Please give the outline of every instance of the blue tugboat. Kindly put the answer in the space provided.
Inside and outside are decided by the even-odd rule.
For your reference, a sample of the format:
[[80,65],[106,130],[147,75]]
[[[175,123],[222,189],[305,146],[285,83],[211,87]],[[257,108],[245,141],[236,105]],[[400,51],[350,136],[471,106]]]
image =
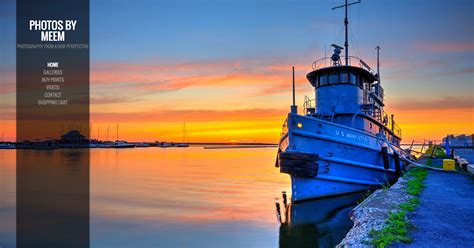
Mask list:
[[[404,170],[406,153],[400,148],[401,130],[394,121],[393,115],[389,115],[384,112],[384,91],[381,85],[379,73],[379,47],[377,47],[377,72],[374,72],[370,66],[360,58],[349,56],[347,36],[347,10],[348,6],[359,2],[350,3],[346,0],[345,4],[334,8],[345,8],[345,41],[344,48],[333,43],[334,53],[331,57],[319,59],[312,64],[313,71],[309,72],[306,77],[315,90],[315,101],[305,97],[303,113],[299,115],[295,104],[294,73],[293,67],[293,104],[284,125],[279,144],[277,163],[281,173],[288,173],[291,177],[293,202],[359,192],[381,187],[386,184],[395,182]],[[340,55],[345,50],[345,56]]]

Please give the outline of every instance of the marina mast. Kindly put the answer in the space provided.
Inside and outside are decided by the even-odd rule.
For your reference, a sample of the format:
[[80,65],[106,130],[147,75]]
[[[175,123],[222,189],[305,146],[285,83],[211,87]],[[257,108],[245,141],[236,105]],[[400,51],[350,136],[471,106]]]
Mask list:
[[183,122],[183,141],[181,142],[185,143],[187,138],[186,124],[187,123]]

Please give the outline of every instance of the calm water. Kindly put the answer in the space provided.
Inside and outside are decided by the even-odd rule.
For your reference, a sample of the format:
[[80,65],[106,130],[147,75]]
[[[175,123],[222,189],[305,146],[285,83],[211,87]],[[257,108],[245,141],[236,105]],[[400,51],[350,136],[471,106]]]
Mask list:
[[[290,247],[294,246],[323,247],[335,245],[342,239],[352,224],[348,218],[349,211],[359,196],[351,196],[284,207],[281,198],[281,191],[291,192],[289,177],[274,167],[276,148],[236,149],[220,149],[206,150],[200,147],[174,148],[92,149],[90,153],[91,161],[91,247]],[[15,241],[15,150],[0,150],[0,247],[14,247]],[[281,224],[278,220],[276,213],[275,198],[281,203]],[[52,153],[67,153],[67,150],[56,150]]]

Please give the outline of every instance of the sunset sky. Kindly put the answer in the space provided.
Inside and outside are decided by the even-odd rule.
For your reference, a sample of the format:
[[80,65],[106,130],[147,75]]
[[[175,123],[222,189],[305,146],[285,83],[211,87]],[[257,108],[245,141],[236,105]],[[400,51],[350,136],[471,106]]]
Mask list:
[[[92,137],[105,138],[106,129],[110,126],[109,139],[114,138],[116,124],[120,124],[120,138],[132,141],[182,140],[183,122],[187,126],[188,141],[242,141],[277,142],[283,121],[291,103],[291,66],[296,66],[297,86],[297,104],[301,106],[305,95],[314,97],[314,92],[304,76],[311,70],[311,63],[325,54],[331,55],[330,44],[335,43],[343,45],[343,10],[330,10],[344,1],[338,0],[287,1],[273,0],[185,0],[172,1],[136,0],[90,0],[91,28],[90,52],[91,60],[91,109]],[[426,139],[439,139],[448,133],[474,133],[474,111],[474,2],[469,0],[442,1],[438,0],[400,0],[396,1],[362,0],[362,4],[351,6],[349,14],[351,34],[350,53],[363,59],[375,68],[375,46],[381,45],[381,75],[386,97],[386,111],[393,113],[402,130],[404,143]],[[0,7],[0,74],[0,128],[6,140],[15,138],[15,1],[9,0]]]

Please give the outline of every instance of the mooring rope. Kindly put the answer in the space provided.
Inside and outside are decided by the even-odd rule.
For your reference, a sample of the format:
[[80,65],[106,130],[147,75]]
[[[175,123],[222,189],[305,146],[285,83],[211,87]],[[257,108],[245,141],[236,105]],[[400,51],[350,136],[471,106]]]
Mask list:
[[406,156],[402,156],[387,140],[385,136],[382,136],[382,141],[386,143],[389,148],[395,153],[403,160],[409,163],[414,165],[414,166],[428,169],[438,171],[445,171],[444,169],[438,168],[433,167],[421,164],[418,163],[410,159],[406,158]]

